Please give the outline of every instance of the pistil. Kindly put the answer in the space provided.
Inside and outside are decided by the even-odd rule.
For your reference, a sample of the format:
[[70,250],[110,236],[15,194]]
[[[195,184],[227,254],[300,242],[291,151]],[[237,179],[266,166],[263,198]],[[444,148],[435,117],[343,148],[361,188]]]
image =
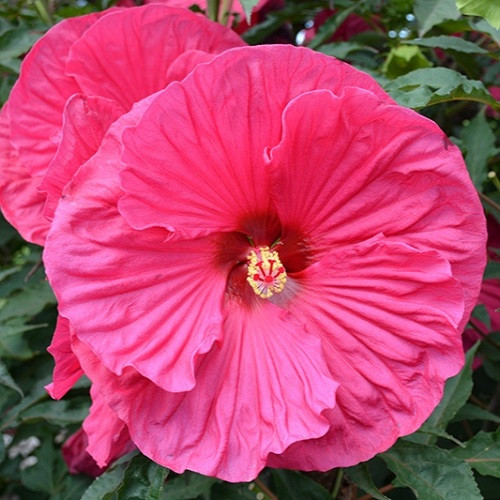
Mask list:
[[247,280],[255,293],[262,298],[269,298],[275,293],[281,292],[284,288],[287,279],[285,269],[280,260],[278,252],[272,250],[266,246],[262,246],[252,250],[248,256],[248,275]]

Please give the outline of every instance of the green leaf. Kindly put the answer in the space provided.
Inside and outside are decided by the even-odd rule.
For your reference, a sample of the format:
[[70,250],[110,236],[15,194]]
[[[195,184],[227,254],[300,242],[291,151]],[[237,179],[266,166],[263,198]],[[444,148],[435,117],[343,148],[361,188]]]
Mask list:
[[320,47],[318,51],[325,54],[341,59],[345,59],[349,54],[362,50],[370,51],[376,55],[377,51],[371,47],[354,42],[345,42],[341,42],[325,44]]
[[123,500],[127,499],[158,500],[161,496],[168,470],[154,463],[144,456],[135,451],[128,454],[116,461],[113,466],[95,480],[87,489],[80,500],[93,500],[98,498],[100,500]]
[[126,469],[122,483],[117,490],[116,500],[159,500],[163,491],[165,480],[169,472],[169,470],[159,465],[142,455],[139,455],[131,460]]
[[494,414],[489,411],[475,405],[468,403],[466,403],[457,413],[451,422],[459,422],[465,420],[481,420],[494,422],[500,424],[500,417]]
[[489,52],[475,43],[453,36],[439,35],[441,36],[434,36],[425,38],[421,38],[405,41],[405,44],[410,45],[415,45],[433,48],[440,48],[446,50],[453,50],[458,52],[467,53],[487,54]]
[[117,466],[105,472],[95,480],[93,482],[82,495],[81,500],[94,500],[98,499],[103,500],[109,500],[123,481],[125,467],[121,466]]
[[277,469],[272,469],[272,474],[276,487],[279,499],[282,500],[302,500],[306,498],[309,500],[332,500],[328,491],[320,485],[308,477],[296,471]]
[[357,485],[364,491],[369,494],[374,498],[378,500],[390,500],[385,495],[381,494],[372,479],[370,472],[366,463],[362,463],[356,466],[350,467],[345,469],[345,473],[350,477],[353,482]]
[[218,479],[204,476],[194,473],[187,472],[168,481],[165,487],[165,497],[169,500],[190,500],[201,495],[205,496],[208,495],[214,483],[218,482]]
[[392,49],[382,67],[382,71],[387,77],[392,79],[420,68],[428,68],[432,66],[429,60],[424,56],[419,48],[415,46],[402,45]]
[[467,15],[479,16],[485,19],[496,29],[500,29],[500,5],[498,0],[456,0],[456,5],[460,12]]
[[414,5],[414,12],[419,28],[418,32],[421,37],[424,34],[434,26],[446,20],[457,20],[460,16],[460,12],[458,11],[454,0],[415,0]]
[[0,271],[0,282],[2,281],[9,276],[19,271],[21,269],[18,267],[13,267],[15,268],[11,268]]
[[6,304],[0,308],[0,322],[13,318],[23,317],[31,318],[43,310],[46,305],[51,304],[55,304],[56,300],[50,287],[47,282],[39,282],[28,287],[8,298]]
[[5,458],[6,453],[5,446],[3,439],[3,435],[1,439],[0,437],[0,464],[2,463]]
[[29,51],[34,43],[38,40],[42,34],[41,32],[37,32],[27,29],[17,28],[4,32],[0,37],[0,66],[11,73],[19,74],[21,60],[21,56]]
[[477,319],[487,326],[488,329],[491,329],[491,321],[489,313],[484,304],[479,304],[474,307],[471,316]]
[[[0,215],[0,246],[3,246],[18,236],[17,231]],[[7,81],[7,77],[2,80],[2,87]],[[1,105],[1,100],[0,103]]]
[[18,427],[19,423],[19,415],[32,405],[48,397],[44,387],[48,383],[50,382],[50,378],[42,379],[35,383],[30,393],[26,396],[17,404],[9,409],[8,412],[3,414],[0,423],[0,431],[4,431],[7,429]]
[[42,325],[27,325],[21,320],[17,320],[4,323],[0,323],[0,356],[18,359],[30,359],[34,355],[25,339],[23,338],[22,333],[31,330],[39,328]]
[[[214,484],[210,492],[210,496],[205,495],[201,498],[212,500],[256,500],[256,491],[258,491],[257,487],[250,490],[251,485],[247,483],[239,483],[233,484],[226,482],[219,482]],[[170,500],[170,497],[166,496],[164,500]],[[191,498],[185,500],[192,500],[192,496]],[[270,498],[266,496],[263,498]]]
[[[424,423],[418,430],[417,432],[411,435],[407,436],[401,439],[413,442],[421,443],[425,443],[427,439],[420,439],[421,435],[431,435],[435,437],[439,437],[451,441],[459,446],[463,447],[463,443],[451,435],[446,432],[429,426]],[[416,436],[419,436],[416,440],[412,438]]]
[[0,361],[0,384],[13,390],[19,393],[22,398],[24,396],[22,391],[9,373],[6,366]]
[[250,45],[256,45],[262,42],[266,38],[275,32],[283,23],[282,19],[278,16],[273,13],[269,13],[263,21],[251,27],[246,31],[242,35],[243,39]]
[[40,268],[33,273],[33,266],[29,263],[20,267],[18,265],[18,272],[11,273],[2,280],[0,282],[0,297],[7,298],[14,292],[25,288],[34,286],[37,283],[41,283],[45,281],[45,274],[43,268]]
[[239,0],[240,3],[245,13],[248,24],[250,24],[252,11],[254,8],[259,2],[259,0]]
[[21,481],[29,489],[50,494],[54,491],[54,469],[55,451],[50,439],[45,439],[37,450],[35,450],[34,455],[37,459],[36,464],[21,471]]
[[500,262],[496,261],[489,261],[485,269],[484,275],[484,279],[499,278],[500,278]]
[[329,40],[335,32],[351,13],[357,9],[361,4],[361,0],[360,0],[333,16],[327,19],[319,28],[316,35],[313,39],[309,44],[310,49],[315,49],[319,48],[322,44]]
[[[473,385],[472,378],[472,362],[480,343],[476,343],[466,354],[466,360],[465,365],[461,371],[455,376],[447,380],[445,387],[444,396],[439,404],[424,424],[426,428],[431,429],[437,432],[444,431],[450,421],[461,407],[466,403],[471,393]],[[428,443],[433,442],[432,435],[425,441]]]
[[462,147],[466,150],[465,159],[468,170],[476,189],[482,192],[482,186],[487,177],[488,172],[487,165],[488,159],[495,154],[495,136],[486,119],[484,112],[479,112],[470,122],[468,126],[463,128],[461,139],[462,139]]
[[471,19],[469,22],[471,27],[474,31],[479,31],[485,33],[489,36],[498,44],[500,44],[500,30],[492,27],[488,22],[482,19],[474,23]]
[[71,400],[49,401],[45,401],[34,405],[25,411],[21,413],[20,418],[23,422],[27,422],[39,419],[43,419],[51,423],[64,427],[72,423],[79,424],[85,419],[88,414],[90,405],[87,398],[74,398]]
[[490,378],[498,382],[500,382],[500,364],[497,362],[492,362],[488,360],[484,360],[483,363],[482,367]]
[[446,450],[437,447],[418,444],[400,440],[388,451],[380,455],[387,465],[396,475],[395,485],[405,485],[412,489],[418,499],[427,500],[449,500],[453,498],[472,500],[479,500],[483,499],[475,482],[472,471],[469,465]]
[[6,61],[21,56],[29,51],[34,43],[41,37],[42,33],[31,30],[23,29],[15,29],[3,33],[0,37],[0,61]]
[[488,433],[481,431],[475,435],[472,439],[466,442],[464,448],[456,448],[451,450],[451,454],[456,457],[464,460],[473,468],[483,475],[488,475],[500,478],[500,427],[496,432]]
[[440,103],[455,100],[468,100],[481,102],[500,109],[500,107],[480,81],[472,80],[453,70],[444,68],[423,68],[412,71],[391,81],[385,86],[385,90],[400,104],[414,109],[418,109]]

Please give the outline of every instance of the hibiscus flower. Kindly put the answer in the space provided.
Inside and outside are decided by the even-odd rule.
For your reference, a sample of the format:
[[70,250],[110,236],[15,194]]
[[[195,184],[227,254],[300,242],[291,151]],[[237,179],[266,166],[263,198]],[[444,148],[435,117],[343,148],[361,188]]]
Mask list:
[[60,394],[69,388],[63,372],[79,364],[92,381],[94,405],[85,424],[90,452],[101,467],[108,462],[115,437],[126,431],[143,454],[178,473],[188,469],[230,481],[251,481],[265,465],[311,470],[353,465],[389,448],[399,436],[411,433],[421,425],[441,399],[445,380],[458,372],[464,362],[460,335],[479,293],[485,258],[485,220],[459,151],[433,122],[395,103],[371,77],[333,58],[302,48],[271,46],[233,49],[198,67],[183,80],[172,84],[112,124],[97,153],[82,166],[65,189],[52,224],[44,254],[48,276],[58,298],[62,319],[55,340],[58,352],[53,390]]
[[[110,124],[131,108],[134,103],[163,88],[171,81],[182,78],[196,65],[229,48],[245,45],[234,32],[186,9],[174,9],[160,4],[130,9],[115,9],[61,21],[37,42],[23,62],[20,77],[0,115],[0,140],[3,152],[0,158],[0,206],[6,218],[26,240],[43,245],[53,212],[62,189],[77,168],[95,152]],[[77,133],[84,134],[77,150],[66,138]],[[52,161],[66,164],[65,168],[53,176]]]

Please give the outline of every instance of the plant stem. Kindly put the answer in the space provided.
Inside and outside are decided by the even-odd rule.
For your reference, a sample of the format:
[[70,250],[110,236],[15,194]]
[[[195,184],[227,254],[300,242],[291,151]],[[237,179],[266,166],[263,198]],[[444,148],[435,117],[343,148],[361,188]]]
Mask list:
[[218,17],[220,0],[208,0],[207,4],[208,12],[207,12],[209,19],[210,19],[216,22],[218,21]]
[[478,192],[480,198],[492,207],[497,210],[500,211],[500,205],[498,204],[493,200],[487,196],[480,192]]
[[231,15],[231,11],[233,3],[233,0],[222,0],[222,4],[220,18],[220,23],[224,25],[228,25],[230,23]]
[[254,480],[254,482],[262,491],[267,496],[272,500],[278,500],[278,498],[264,483],[258,478]]
[[339,468],[336,476],[335,481],[331,495],[333,499],[336,499],[339,492],[342,484],[343,474],[343,469]]
[[48,5],[46,1],[42,0],[33,0],[33,4],[39,16],[43,22],[50,26],[54,25],[54,21]]

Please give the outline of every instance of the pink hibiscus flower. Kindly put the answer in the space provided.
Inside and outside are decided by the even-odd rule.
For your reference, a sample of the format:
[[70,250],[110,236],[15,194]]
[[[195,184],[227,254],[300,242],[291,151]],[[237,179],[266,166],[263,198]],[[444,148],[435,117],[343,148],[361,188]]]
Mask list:
[[102,467],[108,462],[114,437],[126,432],[145,455],[178,473],[188,469],[230,481],[251,481],[265,465],[311,470],[353,465],[389,448],[398,437],[417,430],[441,399],[445,380],[458,372],[464,362],[460,335],[478,295],[485,261],[485,224],[482,209],[459,152],[433,122],[395,103],[371,77],[327,56],[289,45],[230,49],[146,101],[112,124],[98,151],[79,170],[63,192],[43,253],[48,276],[59,300],[62,319],[54,342],[58,351],[53,389],[60,396],[68,387],[63,371],[80,366],[93,382],[93,409],[85,425],[91,454]]
[[[134,103],[163,88],[171,81],[182,78],[196,65],[229,48],[245,45],[235,33],[185,9],[174,9],[158,4],[132,9],[116,9],[66,20],[58,24],[37,42],[23,63],[20,77],[0,115],[0,141],[2,148],[0,159],[0,206],[5,216],[28,241],[43,245],[54,209],[62,189],[77,168],[95,152],[110,124],[131,108]],[[77,132],[82,135],[77,151],[67,137]],[[65,168],[53,175],[51,164],[65,162]]]

